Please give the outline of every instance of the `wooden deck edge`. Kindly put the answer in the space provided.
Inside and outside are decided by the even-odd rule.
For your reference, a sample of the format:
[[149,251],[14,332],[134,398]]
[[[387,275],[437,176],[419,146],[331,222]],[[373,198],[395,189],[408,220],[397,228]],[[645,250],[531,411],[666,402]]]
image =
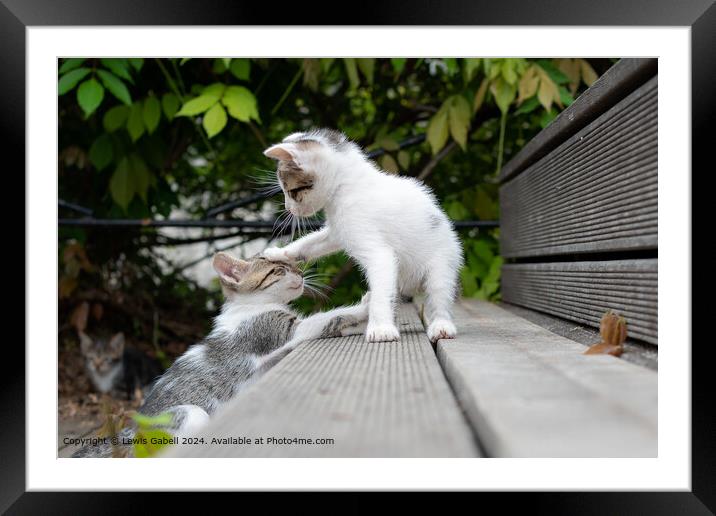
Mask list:
[[553,333],[490,303],[463,299],[456,308],[457,339],[439,341],[437,348],[438,360],[489,457],[655,457],[657,453],[657,372],[605,355],[583,355],[584,346]]
[[[408,304],[401,306],[399,318],[401,340],[396,343],[366,343],[362,335],[317,340],[303,343],[263,377],[240,393],[216,414],[200,434],[207,444],[212,438],[242,437],[252,439],[251,443],[236,444],[230,441],[198,446],[174,446],[166,455],[172,457],[476,457],[481,455],[472,431],[445,378],[414,307]],[[258,439],[267,437],[295,439],[299,442],[257,443]],[[331,444],[305,443],[302,439],[333,439]]]

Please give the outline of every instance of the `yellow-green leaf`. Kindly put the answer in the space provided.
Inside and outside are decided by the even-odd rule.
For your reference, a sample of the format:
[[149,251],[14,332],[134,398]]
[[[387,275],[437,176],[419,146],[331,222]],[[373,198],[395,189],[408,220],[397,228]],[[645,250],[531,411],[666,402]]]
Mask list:
[[579,59],[580,68],[581,72],[582,79],[587,86],[591,86],[597,79],[598,77],[596,73],[591,66],[587,61],[583,59]]
[[548,112],[550,110],[553,102],[561,103],[561,102],[557,85],[552,80],[547,73],[540,69],[538,71],[540,83],[537,95],[539,101]]
[[450,133],[454,139],[464,151],[466,149],[467,135],[470,123],[470,119],[471,113],[469,104],[465,98],[461,95],[454,95],[449,100],[448,117]]
[[503,114],[507,112],[511,103],[515,99],[516,91],[515,86],[510,84],[502,78],[498,78],[492,82],[490,86],[490,90],[494,97],[499,109]]
[[444,146],[447,141],[449,135],[448,122],[448,113],[444,106],[431,118],[427,130],[427,139],[430,145],[433,154],[437,154]]
[[207,95],[203,94],[184,103],[180,110],[176,114],[175,116],[195,116],[205,112],[218,102],[219,97],[212,95]]
[[539,80],[535,67],[531,66],[526,71],[520,80],[518,86],[518,94],[517,103],[520,104],[525,100],[535,95],[537,91]]
[[260,122],[256,99],[252,92],[243,86],[229,86],[224,93],[221,101],[227,109],[230,116],[244,122],[248,122],[252,119]]
[[226,112],[220,103],[216,103],[213,107],[208,110],[204,116],[202,124],[207,133],[208,137],[211,138],[220,132],[227,125],[227,116]]
[[489,81],[486,77],[482,82],[476,93],[473,104],[473,112],[477,112],[484,102],[484,101],[489,84]]

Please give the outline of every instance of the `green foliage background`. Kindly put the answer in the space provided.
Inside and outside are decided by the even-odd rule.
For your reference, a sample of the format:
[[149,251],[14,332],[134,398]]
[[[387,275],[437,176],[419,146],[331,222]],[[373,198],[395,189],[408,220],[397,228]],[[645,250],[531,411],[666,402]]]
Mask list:
[[[59,198],[91,208],[96,218],[166,218],[178,207],[190,218],[203,218],[209,208],[256,193],[256,177],[271,171],[273,164],[262,155],[262,149],[291,132],[318,126],[339,128],[368,150],[385,149],[377,164],[392,173],[423,177],[453,220],[494,220],[498,218],[496,173],[502,165],[614,62],[609,59],[330,59],[228,59],[60,59],[58,82],[59,106]],[[153,229],[88,229],[61,227],[59,243],[61,322],[81,300],[111,308],[126,332],[129,323],[137,336],[150,337],[158,352],[166,338],[190,339],[201,334],[213,307],[219,302],[218,289],[201,289],[182,272],[182,268],[160,256],[156,249],[177,243]],[[498,301],[501,259],[498,251],[499,229],[461,231],[467,263],[461,273],[463,295]],[[304,299],[300,305],[307,310],[357,301],[365,288],[358,273],[341,254],[321,260],[315,267],[334,288],[327,301]],[[251,212],[266,214],[277,209],[279,198],[250,205]],[[426,142],[400,150],[397,143],[418,134],[426,134]],[[225,216],[246,216],[244,211]]]

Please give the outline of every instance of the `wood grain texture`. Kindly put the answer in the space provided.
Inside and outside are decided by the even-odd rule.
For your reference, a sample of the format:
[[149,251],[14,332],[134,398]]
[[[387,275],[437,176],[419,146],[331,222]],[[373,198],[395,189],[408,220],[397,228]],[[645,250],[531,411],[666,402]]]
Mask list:
[[502,270],[502,297],[504,301],[554,315],[598,328],[602,315],[611,308],[627,319],[629,336],[658,345],[658,259],[633,260],[589,261],[585,262],[561,262],[538,264],[505,264]]
[[457,339],[439,341],[437,349],[439,361],[479,437],[487,456],[496,457],[657,457],[657,373],[609,355],[583,355],[584,346],[549,331],[490,303],[463,299],[456,308]]
[[657,96],[657,78],[654,77],[521,174],[500,188],[501,222],[501,253],[505,258],[518,258],[577,253],[656,249],[658,237]]
[[335,444],[311,445],[307,444],[178,446],[170,451],[170,456],[183,457],[474,457],[480,454],[471,430],[457,404],[413,306],[405,304],[400,311],[401,341],[396,343],[365,343],[362,335],[316,340],[302,344],[263,377],[239,395],[218,414],[203,433],[204,438],[240,436],[251,437],[332,438]]
[[503,166],[499,175],[500,181],[504,182],[514,177],[555,148],[569,137],[595,119],[657,73],[657,59],[626,58],[620,60],[606,72],[589,88],[578,97],[575,102],[558,115],[548,126],[522,148],[519,153]]

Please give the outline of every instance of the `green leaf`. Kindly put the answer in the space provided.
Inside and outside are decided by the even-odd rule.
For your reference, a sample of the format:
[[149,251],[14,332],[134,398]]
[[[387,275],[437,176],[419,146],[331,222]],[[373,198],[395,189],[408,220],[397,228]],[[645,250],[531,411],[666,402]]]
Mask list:
[[111,73],[101,69],[98,69],[97,73],[105,86],[114,96],[126,105],[132,105],[132,100],[129,91],[123,82],[118,77]]
[[178,111],[181,103],[179,99],[175,94],[171,93],[165,93],[162,97],[162,108],[165,115],[168,120],[172,120]]
[[470,106],[466,99],[460,95],[455,95],[450,98],[448,114],[449,125],[450,133],[454,139],[464,151],[466,149],[467,137],[471,114]]
[[391,64],[396,75],[399,75],[403,70],[408,59],[404,58],[391,58]]
[[78,83],[81,80],[90,73],[91,70],[88,68],[78,68],[68,72],[59,79],[58,84],[58,95],[63,95],[68,92],[72,90]]
[[463,295],[467,297],[472,297],[478,288],[476,277],[468,267],[463,267],[460,272],[461,283],[462,285]]
[[84,58],[72,58],[68,59],[65,59],[59,69],[59,74],[61,75],[79,67],[85,60]]
[[220,132],[227,125],[227,117],[226,112],[220,103],[216,103],[213,107],[208,110],[204,116],[202,124],[207,133],[208,137],[211,138]]
[[248,89],[242,86],[229,86],[226,90],[221,100],[228,112],[232,117],[244,122],[248,122],[252,119],[260,122],[256,98]]
[[532,97],[521,105],[514,113],[517,114],[527,114],[533,111],[540,106],[540,100],[536,97]]
[[143,108],[141,102],[138,101],[132,104],[127,121],[127,130],[133,142],[137,141],[145,131],[145,127],[143,117]]
[[516,91],[516,87],[510,84],[502,78],[499,78],[491,83],[490,89],[500,110],[503,114],[507,112],[511,103],[515,99]]
[[142,67],[144,62],[144,58],[129,58],[128,61],[131,66],[137,71],[140,71]]
[[81,83],[77,90],[77,100],[80,106],[83,110],[85,114],[85,118],[89,117],[100,105],[104,97],[104,89],[100,83],[93,78],[91,78]]
[[109,58],[101,59],[100,61],[104,67],[110,71],[115,75],[132,83],[133,81],[131,76],[129,72],[129,65],[127,59]]
[[540,68],[545,71],[554,83],[559,84],[565,84],[569,82],[569,78],[554,65],[550,60],[544,59],[540,59],[537,63]]
[[129,159],[125,157],[120,161],[111,178],[109,183],[110,193],[114,201],[126,212],[128,206],[135,192],[135,186],[133,180],[133,175],[131,172]]
[[405,171],[409,169],[411,160],[410,155],[407,151],[401,149],[397,156],[398,162],[401,168],[401,169]]
[[148,133],[152,134],[159,124],[161,113],[161,108],[159,100],[153,96],[149,96],[144,100],[143,107],[143,121]]
[[433,154],[437,154],[445,145],[447,141],[449,133],[448,126],[448,110],[443,106],[430,120],[427,130],[427,139],[430,145]]
[[103,125],[106,131],[113,132],[125,125],[130,110],[127,106],[119,105],[108,110],[103,117]]
[[397,163],[393,157],[389,154],[384,154],[380,160],[381,168],[387,172],[396,174],[400,171]]
[[360,58],[355,60],[361,72],[367,80],[368,84],[373,85],[375,62],[375,58]]
[[358,75],[358,71],[356,62],[356,58],[345,58],[343,59],[350,85],[349,89],[352,90],[356,89],[360,84],[360,79]]
[[111,138],[107,133],[104,133],[96,139],[90,148],[88,157],[90,161],[98,170],[102,170],[111,163],[113,156],[113,150]]
[[146,164],[138,154],[134,153],[130,156],[130,170],[135,192],[146,202],[147,198],[147,194],[151,181],[151,173]]
[[242,80],[248,81],[250,77],[250,60],[246,58],[240,58],[231,60],[230,71],[237,79]]

